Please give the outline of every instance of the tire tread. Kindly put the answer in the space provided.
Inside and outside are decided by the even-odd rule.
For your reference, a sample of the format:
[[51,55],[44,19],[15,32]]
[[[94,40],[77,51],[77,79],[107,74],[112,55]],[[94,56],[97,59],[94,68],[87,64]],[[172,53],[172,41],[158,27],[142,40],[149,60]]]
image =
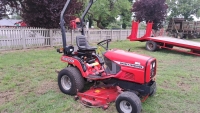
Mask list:
[[[79,70],[75,67],[69,67],[65,68],[59,72],[58,77],[58,84],[60,89],[63,93],[71,95],[75,95],[77,94],[77,90],[80,91],[84,88],[84,80]],[[73,80],[70,81],[74,82],[74,84],[71,89],[70,92],[68,92],[64,91],[64,90],[60,84],[61,80],[60,81],[61,77],[65,74],[67,75],[71,77],[69,78]]]
[[[127,91],[122,93],[117,97],[116,101],[120,98],[126,98],[130,100],[134,101],[135,104],[138,110],[137,113],[140,113],[142,108],[141,105],[141,101],[139,97],[134,93],[132,92]],[[120,113],[122,112],[117,111]],[[134,113],[133,111],[132,113]],[[116,107],[117,107],[117,106],[116,105]]]

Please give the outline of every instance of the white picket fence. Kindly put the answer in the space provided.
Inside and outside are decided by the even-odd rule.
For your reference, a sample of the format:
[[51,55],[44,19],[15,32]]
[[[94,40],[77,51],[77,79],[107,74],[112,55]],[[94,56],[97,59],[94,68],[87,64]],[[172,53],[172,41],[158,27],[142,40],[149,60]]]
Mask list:
[[[62,45],[62,37],[60,29],[52,29],[32,28],[0,28],[0,50],[9,50],[22,49],[40,47],[44,47],[48,46],[51,47],[55,46]],[[130,29],[128,30],[87,30],[85,33],[87,37],[87,39],[90,43],[94,42],[98,42],[105,39],[111,38],[113,41],[118,40],[126,40],[129,35],[131,34],[131,30]],[[67,40],[67,44],[75,44],[76,41],[75,40],[77,35],[80,35],[80,33],[81,32],[72,30],[73,31],[68,31],[66,32]],[[145,30],[142,30],[138,32],[138,37],[144,35]]]

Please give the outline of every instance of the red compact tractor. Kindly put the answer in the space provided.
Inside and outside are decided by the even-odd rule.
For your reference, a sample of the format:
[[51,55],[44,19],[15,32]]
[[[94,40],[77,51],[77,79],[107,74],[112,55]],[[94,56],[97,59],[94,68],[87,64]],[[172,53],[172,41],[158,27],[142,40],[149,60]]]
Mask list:
[[[84,35],[84,18],[93,3],[93,0],[90,0],[89,4],[86,8],[81,18],[78,26],[80,26],[82,35],[76,37],[76,43],[79,50],[75,51],[73,45],[67,46],[66,41],[64,22],[63,16],[71,0],[68,0],[63,9],[61,13],[60,23],[62,32],[63,48],[57,50],[59,53],[63,53],[61,60],[69,65],[67,67],[58,72],[58,84],[61,91],[66,94],[71,95],[76,95],[75,99],[79,100],[83,105],[91,107],[100,107],[104,109],[108,108],[109,103],[115,101],[116,108],[119,113],[141,113],[141,101],[145,100],[150,96],[155,94],[156,90],[156,84],[155,80],[157,63],[155,58],[150,57],[141,55],[135,53],[117,49],[113,49],[109,50],[108,46],[111,39],[107,39],[100,42],[96,45],[103,47],[106,50],[101,57],[96,53],[96,47],[91,47],[86,40],[86,38]],[[88,90],[83,92],[84,86],[86,82],[90,82],[95,84]],[[76,26],[75,24],[71,26]]]

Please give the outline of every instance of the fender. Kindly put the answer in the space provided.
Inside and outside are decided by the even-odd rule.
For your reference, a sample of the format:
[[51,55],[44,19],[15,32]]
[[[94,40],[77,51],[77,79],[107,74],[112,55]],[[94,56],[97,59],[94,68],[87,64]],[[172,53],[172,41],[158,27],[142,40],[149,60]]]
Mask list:
[[81,73],[83,77],[86,77],[88,75],[84,72],[86,72],[87,68],[83,62],[82,63],[81,59],[75,56],[71,57],[67,56],[62,56],[61,59],[61,61],[65,62],[69,64],[73,64],[72,65],[77,67]]

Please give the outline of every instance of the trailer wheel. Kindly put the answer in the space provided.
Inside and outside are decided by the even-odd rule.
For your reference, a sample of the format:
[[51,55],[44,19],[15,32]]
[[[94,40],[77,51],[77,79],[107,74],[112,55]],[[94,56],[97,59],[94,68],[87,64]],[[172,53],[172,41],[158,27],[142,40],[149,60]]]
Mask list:
[[80,72],[77,68],[73,67],[68,67],[62,70],[58,73],[58,85],[61,91],[66,94],[72,95],[76,95],[77,93],[77,91],[81,91],[83,89],[84,85],[84,80]]
[[116,108],[119,113],[140,113],[141,111],[141,102],[139,98],[135,93],[131,92],[127,92],[129,91],[125,92],[124,92],[119,95],[116,100]]
[[147,41],[146,44],[146,49],[150,51],[156,51],[158,48],[157,43],[153,41]]

